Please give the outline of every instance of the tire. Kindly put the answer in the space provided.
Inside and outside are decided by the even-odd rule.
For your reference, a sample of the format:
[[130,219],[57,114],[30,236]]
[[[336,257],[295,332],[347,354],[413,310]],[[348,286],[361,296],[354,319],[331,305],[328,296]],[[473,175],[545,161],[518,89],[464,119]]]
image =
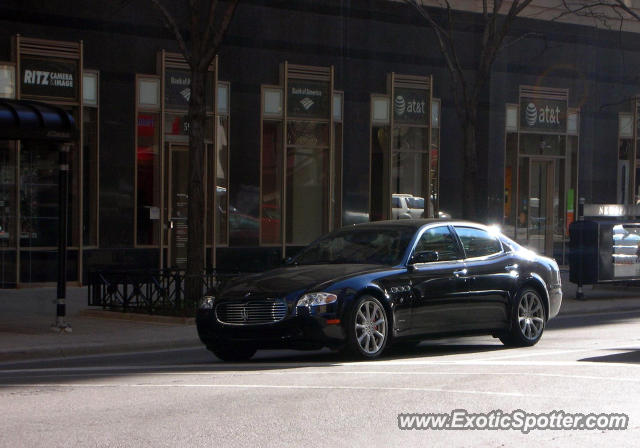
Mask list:
[[237,346],[217,347],[207,347],[216,357],[223,361],[228,362],[236,362],[247,361],[258,351],[254,348],[249,346]]
[[543,334],[546,322],[546,314],[543,300],[539,292],[532,288],[526,287],[518,293],[517,298],[511,311],[511,327],[509,332],[498,337],[505,346],[521,347],[532,346],[539,341]]
[[364,295],[356,301],[348,323],[346,350],[348,354],[363,359],[374,359],[380,357],[385,350],[388,344],[390,329],[390,323],[386,310],[380,301],[374,297],[369,295]]

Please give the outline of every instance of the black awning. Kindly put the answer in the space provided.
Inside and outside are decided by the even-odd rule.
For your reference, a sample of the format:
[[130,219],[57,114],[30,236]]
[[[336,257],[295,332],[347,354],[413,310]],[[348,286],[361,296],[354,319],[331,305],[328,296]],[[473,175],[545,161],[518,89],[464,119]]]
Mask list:
[[0,99],[0,140],[36,140],[59,141],[71,141],[77,136],[77,129],[73,117],[67,112],[59,107],[36,101]]

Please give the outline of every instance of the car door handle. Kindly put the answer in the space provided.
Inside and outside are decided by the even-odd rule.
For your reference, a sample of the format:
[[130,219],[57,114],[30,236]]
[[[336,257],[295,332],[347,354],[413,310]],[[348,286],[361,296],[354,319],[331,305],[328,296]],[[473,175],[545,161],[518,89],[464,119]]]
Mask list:
[[458,270],[453,272],[453,275],[456,277],[464,276],[467,274],[468,270],[466,268],[464,269]]
[[505,266],[505,270],[508,271],[517,270],[519,266],[518,264],[511,264],[513,265],[509,265]]

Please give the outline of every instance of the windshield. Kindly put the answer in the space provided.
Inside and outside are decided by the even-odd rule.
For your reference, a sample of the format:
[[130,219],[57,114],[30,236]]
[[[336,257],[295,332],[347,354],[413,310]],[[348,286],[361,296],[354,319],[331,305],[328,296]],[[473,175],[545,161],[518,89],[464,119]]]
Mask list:
[[294,259],[294,263],[307,265],[312,264],[370,264],[393,265],[399,264],[415,232],[413,228],[359,228],[355,227],[336,231],[318,240],[307,247]]

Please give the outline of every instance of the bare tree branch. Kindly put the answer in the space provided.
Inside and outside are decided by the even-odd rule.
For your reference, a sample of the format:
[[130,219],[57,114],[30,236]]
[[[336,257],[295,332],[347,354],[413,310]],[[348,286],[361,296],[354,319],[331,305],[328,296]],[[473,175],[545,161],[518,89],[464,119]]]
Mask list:
[[[450,48],[453,48],[450,42],[450,36],[448,31],[435,21],[427,9],[425,9],[422,3],[417,0],[407,0],[430,25],[436,37],[440,51],[445,60],[448,71],[453,79],[452,90],[457,113],[461,120],[464,116],[464,109],[462,106],[463,101],[460,97],[457,87],[462,84],[464,84],[463,73],[460,65],[455,63],[453,57],[450,52]],[[447,5],[450,6],[447,1]]]
[[208,43],[212,32],[215,25],[215,13],[218,2],[217,0],[210,0],[210,4],[209,9],[207,21],[202,41],[206,44]]
[[184,56],[186,61],[191,65],[191,52],[189,52],[186,44],[182,34],[180,30],[173,17],[159,0],[151,0],[154,5],[158,8],[162,15],[164,20],[165,26],[173,33]]
[[464,69],[460,58],[462,47],[456,41],[453,9],[449,0],[444,0],[445,18],[436,20],[421,0],[405,0],[405,2],[413,6],[426,21],[436,36],[439,48],[452,79],[452,87],[454,102],[463,134],[464,176],[464,214],[469,218],[474,218],[476,213],[475,196],[475,183],[477,179],[479,155],[483,148],[476,142],[480,100],[490,76],[492,66],[501,50],[526,38],[536,36],[536,33],[527,33],[520,37],[506,42],[512,24],[518,15],[531,4],[533,0],[512,0],[508,2],[501,0],[494,0],[490,5],[489,0],[483,0],[480,20],[482,27],[478,51],[474,55],[471,68]]
[[231,0],[227,6],[222,19],[211,42],[205,42],[204,44],[208,46],[207,50],[204,54],[202,61],[206,64],[206,68],[210,64],[214,57],[217,53],[231,21],[236,10],[239,0]]

